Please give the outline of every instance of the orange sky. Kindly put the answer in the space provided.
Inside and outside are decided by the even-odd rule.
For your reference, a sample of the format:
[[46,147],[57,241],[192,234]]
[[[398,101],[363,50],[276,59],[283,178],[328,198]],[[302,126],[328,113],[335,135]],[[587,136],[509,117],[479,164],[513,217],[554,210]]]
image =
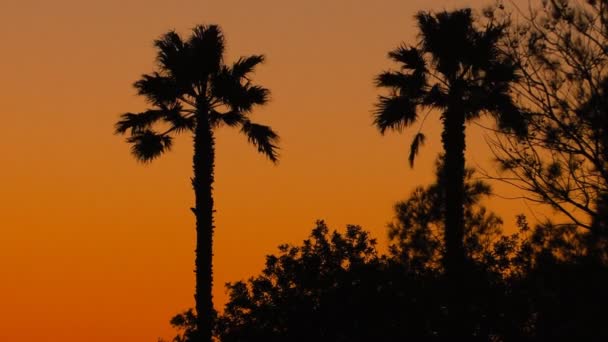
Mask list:
[[[223,284],[253,275],[262,268],[265,254],[275,253],[277,244],[304,240],[319,217],[327,220],[331,227],[342,229],[346,223],[361,224],[385,245],[385,224],[392,218],[392,204],[406,197],[413,187],[433,180],[432,164],[440,147],[438,119],[430,118],[425,127],[428,139],[414,171],[407,166],[407,152],[414,129],[382,137],[371,125],[371,111],[378,91],[372,85],[373,76],[389,66],[386,53],[403,41],[412,41],[415,32],[412,17],[418,9],[445,8],[470,4],[478,7],[481,1],[337,0],[280,1],[108,0],[103,1],[49,0],[3,0],[0,5],[1,79],[0,86],[2,125],[0,163],[1,194],[0,202],[0,341],[116,342],[151,341],[172,336],[168,321],[174,314],[193,305],[194,220],[189,208],[194,200],[190,185],[191,141],[186,137],[177,141],[173,152],[146,167],[135,162],[122,138],[111,134],[119,113],[145,108],[130,86],[140,74],[152,71],[154,53],[151,41],[171,27],[183,32],[198,23],[219,23],[227,36],[228,61],[243,54],[266,53],[268,62],[260,68],[255,79],[272,90],[273,102],[253,115],[256,120],[272,125],[282,136],[282,160],[277,167],[266,161],[237,133],[222,129],[218,135],[216,172],[215,299],[218,307],[226,301]],[[484,164],[490,159],[479,129],[469,129],[469,162]],[[527,211],[522,202],[494,200],[509,225],[515,213]]]

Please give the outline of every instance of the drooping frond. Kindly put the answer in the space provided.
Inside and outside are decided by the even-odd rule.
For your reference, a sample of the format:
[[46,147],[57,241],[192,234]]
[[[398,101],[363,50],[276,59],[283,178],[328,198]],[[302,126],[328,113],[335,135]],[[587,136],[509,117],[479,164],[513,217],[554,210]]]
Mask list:
[[141,79],[134,83],[134,87],[137,89],[138,95],[144,96],[149,103],[159,106],[168,105],[175,102],[180,94],[179,89],[174,79],[169,77],[163,76],[156,72],[151,74],[144,74]]
[[247,137],[249,142],[256,146],[258,151],[266,156],[270,160],[275,163],[278,162],[278,147],[279,137],[277,133],[275,132],[268,126],[257,124],[246,120],[242,125],[241,130]]
[[156,122],[162,119],[163,115],[162,111],[158,110],[148,110],[141,113],[126,113],[121,115],[119,121],[115,125],[115,134],[125,134],[129,129],[132,134],[145,130],[149,128]]
[[421,146],[424,145],[426,138],[424,134],[420,132],[415,135],[415,136],[410,147],[410,153],[408,158],[410,166],[411,167],[415,166],[414,165],[415,158],[418,154]]
[[246,78],[248,74],[252,73],[256,66],[264,62],[265,58],[263,55],[250,55],[252,56],[243,57],[239,58],[232,66],[232,73],[234,77],[239,78]]
[[374,125],[379,129],[381,134],[385,133],[387,129],[399,131],[415,122],[418,116],[415,103],[403,96],[395,96],[389,97],[383,96],[379,96],[374,115]]
[[142,130],[144,131],[139,131],[131,135],[127,140],[128,143],[132,144],[131,151],[137,160],[146,163],[151,161],[165,152],[170,150],[172,146],[172,138],[167,135],[157,133],[151,130]]

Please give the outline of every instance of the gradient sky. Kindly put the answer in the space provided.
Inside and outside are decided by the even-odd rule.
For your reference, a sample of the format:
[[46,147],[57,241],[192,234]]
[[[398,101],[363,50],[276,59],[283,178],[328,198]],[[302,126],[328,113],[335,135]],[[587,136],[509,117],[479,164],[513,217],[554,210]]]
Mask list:
[[[254,119],[273,126],[282,136],[282,158],[278,167],[263,159],[238,133],[223,129],[218,134],[216,172],[215,299],[218,309],[227,300],[223,284],[251,276],[262,268],[265,254],[274,253],[279,243],[298,243],[310,233],[316,219],[325,219],[332,228],[342,229],[349,223],[360,224],[386,245],[385,226],[392,216],[392,204],[408,195],[414,187],[433,180],[432,166],[440,146],[438,117],[428,119],[425,129],[428,139],[413,171],[407,166],[407,151],[415,128],[382,137],[371,125],[371,112],[378,91],[373,87],[373,76],[390,66],[385,54],[403,41],[413,41],[415,34],[413,16],[419,9],[448,9],[465,5],[481,6],[482,1],[362,0],[253,1],[135,0],[78,1],[74,0],[3,0],[0,6],[1,76],[0,88],[2,125],[0,167],[0,341],[98,342],[154,341],[174,334],[168,323],[171,316],[193,305],[194,220],[189,208],[194,200],[189,181],[191,173],[191,141],[188,136],[177,140],[173,152],[145,167],[135,162],[122,138],[111,133],[120,112],[143,110],[145,105],[130,86],[141,74],[152,71],[155,57],[151,41],[171,28],[183,33],[196,24],[220,23],[226,35],[228,62],[242,55],[264,53],[268,58],[254,78],[272,90],[272,103],[254,113]],[[490,158],[479,128],[470,127],[468,163],[487,165]],[[496,199],[492,204],[511,226],[514,214],[528,210],[522,202]]]

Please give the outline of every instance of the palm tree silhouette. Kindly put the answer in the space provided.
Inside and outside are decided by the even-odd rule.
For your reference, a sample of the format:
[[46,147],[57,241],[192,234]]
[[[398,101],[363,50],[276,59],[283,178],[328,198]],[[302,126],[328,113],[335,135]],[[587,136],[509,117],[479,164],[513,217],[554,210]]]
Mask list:
[[224,125],[238,128],[258,150],[273,162],[277,162],[278,136],[270,127],[251,122],[248,117],[254,107],[268,102],[269,90],[252,83],[250,77],[256,66],[265,60],[261,55],[242,57],[230,66],[224,65],[224,36],[217,25],[200,26],[194,28],[190,37],[185,41],[174,31],[168,32],[155,41],[157,52],[158,71],[144,75],[134,85],[139,95],[144,96],[153,108],[139,113],[124,113],[115,126],[117,134],[128,134],[127,142],[132,145],[131,152],[140,162],[149,162],[171,149],[173,135],[189,132],[193,133],[194,146],[192,183],[195,194],[195,206],[192,210],[196,218],[197,241],[195,266],[196,280],[195,302],[197,314],[198,341],[211,341],[214,312],[212,298],[212,242],[214,226],[212,193],[214,178],[214,130]]
[[[445,219],[445,253],[443,260],[447,278],[453,280],[452,287],[456,292],[466,264],[466,258],[463,244],[464,226],[465,128],[466,121],[477,119],[482,113],[487,113],[498,119],[499,127],[512,130],[521,134],[525,133],[526,126],[523,117],[514,104],[509,91],[511,82],[517,79],[515,64],[497,49],[505,27],[490,20],[483,28],[476,25],[471,10],[467,8],[450,12],[445,11],[437,13],[419,12],[416,16],[419,33],[419,40],[417,46],[402,45],[388,54],[389,58],[400,64],[401,68],[384,72],[376,77],[376,86],[390,90],[388,96],[380,95],[374,115],[374,124],[383,135],[388,130],[399,131],[414,124],[423,110],[427,110],[422,121],[434,110],[440,112],[440,118],[443,125],[442,141],[445,157],[446,178],[445,185],[446,214]],[[425,141],[425,135],[419,131],[411,144],[409,162],[413,168],[415,156]],[[458,309],[459,303],[453,302],[451,312]],[[460,296],[454,292],[453,298]]]

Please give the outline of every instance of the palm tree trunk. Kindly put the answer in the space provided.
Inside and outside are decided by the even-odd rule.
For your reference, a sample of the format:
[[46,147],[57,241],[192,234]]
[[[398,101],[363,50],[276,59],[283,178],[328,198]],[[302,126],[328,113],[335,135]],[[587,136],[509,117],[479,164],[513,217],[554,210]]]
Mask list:
[[197,342],[212,342],[212,330],[215,312],[213,307],[212,290],[213,277],[212,270],[212,244],[214,225],[213,212],[213,201],[212,192],[214,177],[214,137],[205,111],[199,111],[197,123],[194,135],[194,150],[193,163],[194,175],[192,182],[195,194],[195,206],[194,211],[196,218],[196,247],[195,268],[196,280],[195,303],[197,315],[197,325],[198,335]]
[[445,254],[443,259],[449,290],[448,309],[450,332],[451,337],[466,337],[466,328],[464,322],[466,315],[464,289],[465,271],[466,258],[463,244],[464,230],[464,183],[465,161],[464,153],[465,149],[465,112],[453,106],[444,114],[443,121],[444,126],[442,136],[442,141],[445,154],[445,220]]

